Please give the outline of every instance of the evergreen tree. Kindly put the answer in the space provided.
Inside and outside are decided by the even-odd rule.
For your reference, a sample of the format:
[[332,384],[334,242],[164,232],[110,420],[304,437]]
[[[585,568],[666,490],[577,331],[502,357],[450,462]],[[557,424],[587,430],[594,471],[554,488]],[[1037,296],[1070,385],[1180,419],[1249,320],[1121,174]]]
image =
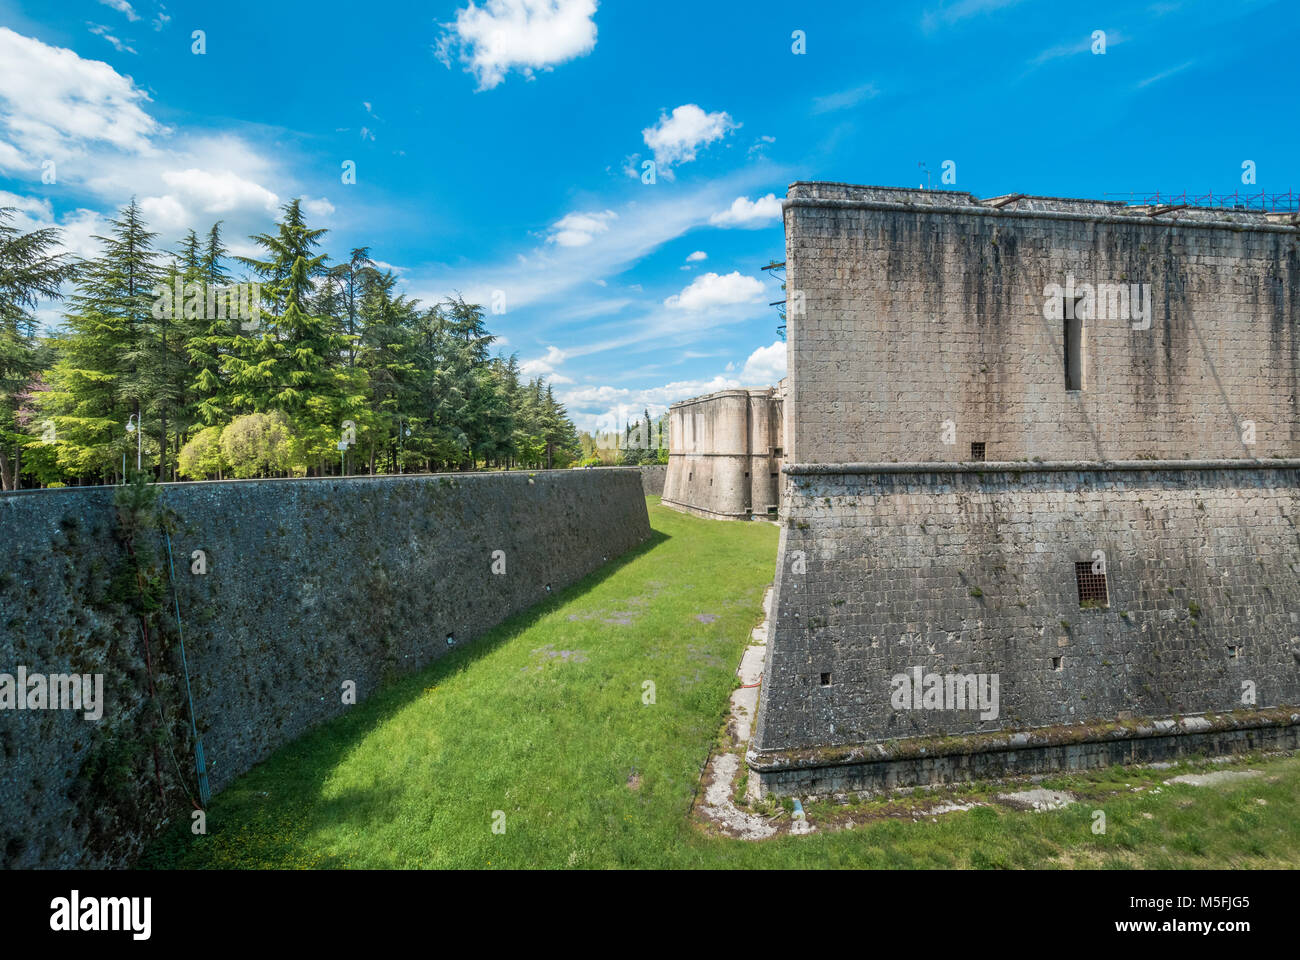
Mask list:
[[[215,308],[218,294],[226,289],[231,279],[225,267],[228,251],[221,238],[219,220],[210,229],[195,269],[187,269],[187,277],[200,285],[205,306],[202,315],[195,317],[185,316],[182,322],[190,375],[185,397],[190,410],[190,422],[211,426],[230,419],[230,414],[225,375],[226,352],[239,328],[240,320],[231,316],[228,303],[224,318],[219,310],[207,311],[206,304],[212,302]],[[191,258],[185,256],[187,267]]]
[[157,435],[144,420],[153,372],[150,368],[159,358],[153,347],[152,308],[161,276],[153,243],[155,235],[146,229],[134,198],[112,222],[109,237],[95,237],[104,247],[101,255],[83,265],[62,331],[51,340],[56,358],[49,377],[50,388],[39,400],[56,427],[58,464],[73,476],[117,476],[122,455],[136,456],[136,443],[124,429],[133,414],[144,438]]
[[[490,356],[493,341],[481,307],[458,296],[428,309],[402,294],[392,273],[378,271],[365,246],[352,250],[347,262],[330,270],[320,244],[326,231],[307,227],[297,200],[287,203],[273,231],[253,237],[263,255],[238,260],[262,283],[261,317],[242,317],[224,295],[231,279],[219,222],[202,237],[190,230],[164,266],[134,201],[115,219],[100,256],[82,266],[63,326],[43,348],[36,338],[29,313],[37,296],[53,294],[72,269],[47,253],[53,233],[31,234],[26,247],[12,245],[18,234],[0,227],[0,265],[13,264],[0,278],[0,383],[6,429],[0,432],[0,474],[8,486],[19,471],[14,435],[45,482],[59,477],[116,478],[137,444],[124,430],[128,417],[139,415],[146,454],[158,477],[333,471],[344,423],[355,427],[357,453],[367,456],[370,470],[566,467],[581,454],[575,427],[543,378],[523,384],[517,356]],[[52,455],[19,429],[31,419],[29,394],[54,423],[59,442]],[[274,456],[248,453],[262,449],[261,435],[274,438]],[[52,366],[39,355],[42,348],[51,351]]]
[[307,227],[302,215],[300,199],[286,203],[274,234],[259,234],[252,238],[266,253],[265,259],[239,257],[240,261],[262,280],[263,310],[257,330],[239,332],[231,338],[228,363],[232,410],[258,412],[281,411],[292,421],[301,455],[309,462],[317,462],[324,471],[332,461],[343,422],[364,409],[364,389],[358,378],[340,375],[341,361],[350,342],[333,317],[316,315],[311,309],[315,293],[314,280],[325,272],[326,255],[314,252],[326,230]]
[[[67,255],[54,252],[59,244],[59,231],[52,227],[23,233],[12,223],[14,208],[0,208],[0,490],[18,489],[23,463],[23,448],[31,442],[25,431],[31,428],[31,392],[39,386],[40,372],[49,362],[49,351],[39,342],[34,310],[39,300],[58,298],[60,285],[74,276],[76,267]],[[37,430],[42,442],[49,444],[42,430]]]

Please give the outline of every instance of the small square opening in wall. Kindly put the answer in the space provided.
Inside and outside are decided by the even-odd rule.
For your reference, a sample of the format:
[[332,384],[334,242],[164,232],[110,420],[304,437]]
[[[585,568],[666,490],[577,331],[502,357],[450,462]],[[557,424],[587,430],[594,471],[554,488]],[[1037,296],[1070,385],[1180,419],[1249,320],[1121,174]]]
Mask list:
[[832,675],[828,672],[824,672],[820,674],[820,685],[824,687],[830,686],[832,681]]
[[1063,657],[1052,657],[1051,660],[1052,670],[1058,672],[1062,671],[1063,667]]
[[971,461],[982,462],[986,460],[986,444],[983,442],[972,442],[970,446],[971,448],[970,457]]
[[1082,561],[1075,564],[1079,603],[1081,607],[1108,607],[1108,591],[1106,573],[1093,573],[1093,563],[1089,561]]
[[1229,659],[1239,659],[1243,648],[1239,645],[1230,645],[1227,647]]

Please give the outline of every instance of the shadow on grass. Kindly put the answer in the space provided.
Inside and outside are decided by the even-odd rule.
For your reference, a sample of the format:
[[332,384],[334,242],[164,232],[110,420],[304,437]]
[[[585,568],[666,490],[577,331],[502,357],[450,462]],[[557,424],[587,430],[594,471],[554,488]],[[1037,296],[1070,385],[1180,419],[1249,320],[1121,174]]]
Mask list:
[[[298,815],[294,823],[310,828],[327,823],[361,822],[372,819],[359,810],[354,798],[323,798],[319,789],[331,770],[369,735],[417,699],[425,689],[468,668],[473,663],[536,625],[551,612],[588,594],[620,570],[670,540],[670,536],[653,528],[647,541],[602,566],[574,584],[530,608],[513,615],[475,639],[423,667],[387,683],[348,712],[325,721],[282,746],[230,783],[211,803],[208,812],[219,811],[230,803],[250,804],[249,787],[260,787],[269,767],[291,756],[295,771],[310,772],[310,778],[295,777],[292,783],[275,783],[279,801],[291,796]],[[166,828],[149,844],[136,865],[140,869],[162,869],[203,864],[206,852],[196,850],[189,816]],[[254,817],[211,817],[215,825],[209,839],[217,839],[226,829],[235,830]],[[400,793],[394,788],[388,792],[390,801]],[[374,810],[374,803],[366,803],[366,809]]]

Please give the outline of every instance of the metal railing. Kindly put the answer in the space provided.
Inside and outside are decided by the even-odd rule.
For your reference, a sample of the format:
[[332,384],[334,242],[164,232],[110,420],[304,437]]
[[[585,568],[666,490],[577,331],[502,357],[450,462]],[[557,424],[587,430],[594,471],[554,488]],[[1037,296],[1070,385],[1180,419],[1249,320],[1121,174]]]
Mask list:
[[1107,198],[1128,198],[1126,202],[1131,205],[1150,206],[1175,206],[1208,207],[1249,211],[1276,212],[1300,212],[1300,193],[1289,190],[1283,193],[1270,193],[1263,191],[1255,193],[1243,193],[1238,191],[1228,194],[1181,192],[1152,192],[1104,193]]

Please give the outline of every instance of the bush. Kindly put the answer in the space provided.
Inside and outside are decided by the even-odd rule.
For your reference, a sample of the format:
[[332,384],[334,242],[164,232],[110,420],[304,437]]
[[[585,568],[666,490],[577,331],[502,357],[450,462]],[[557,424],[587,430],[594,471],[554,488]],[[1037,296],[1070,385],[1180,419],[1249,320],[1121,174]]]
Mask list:
[[235,478],[246,478],[289,472],[292,468],[291,445],[292,440],[290,426],[283,414],[275,412],[268,414],[256,413],[238,417],[222,430],[220,436],[220,454]]
[[180,475],[192,479],[206,479],[214,475],[219,479],[226,464],[222,457],[220,442],[222,431],[220,427],[212,426],[202,430],[189,440],[180,451],[178,459],[178,471]]

